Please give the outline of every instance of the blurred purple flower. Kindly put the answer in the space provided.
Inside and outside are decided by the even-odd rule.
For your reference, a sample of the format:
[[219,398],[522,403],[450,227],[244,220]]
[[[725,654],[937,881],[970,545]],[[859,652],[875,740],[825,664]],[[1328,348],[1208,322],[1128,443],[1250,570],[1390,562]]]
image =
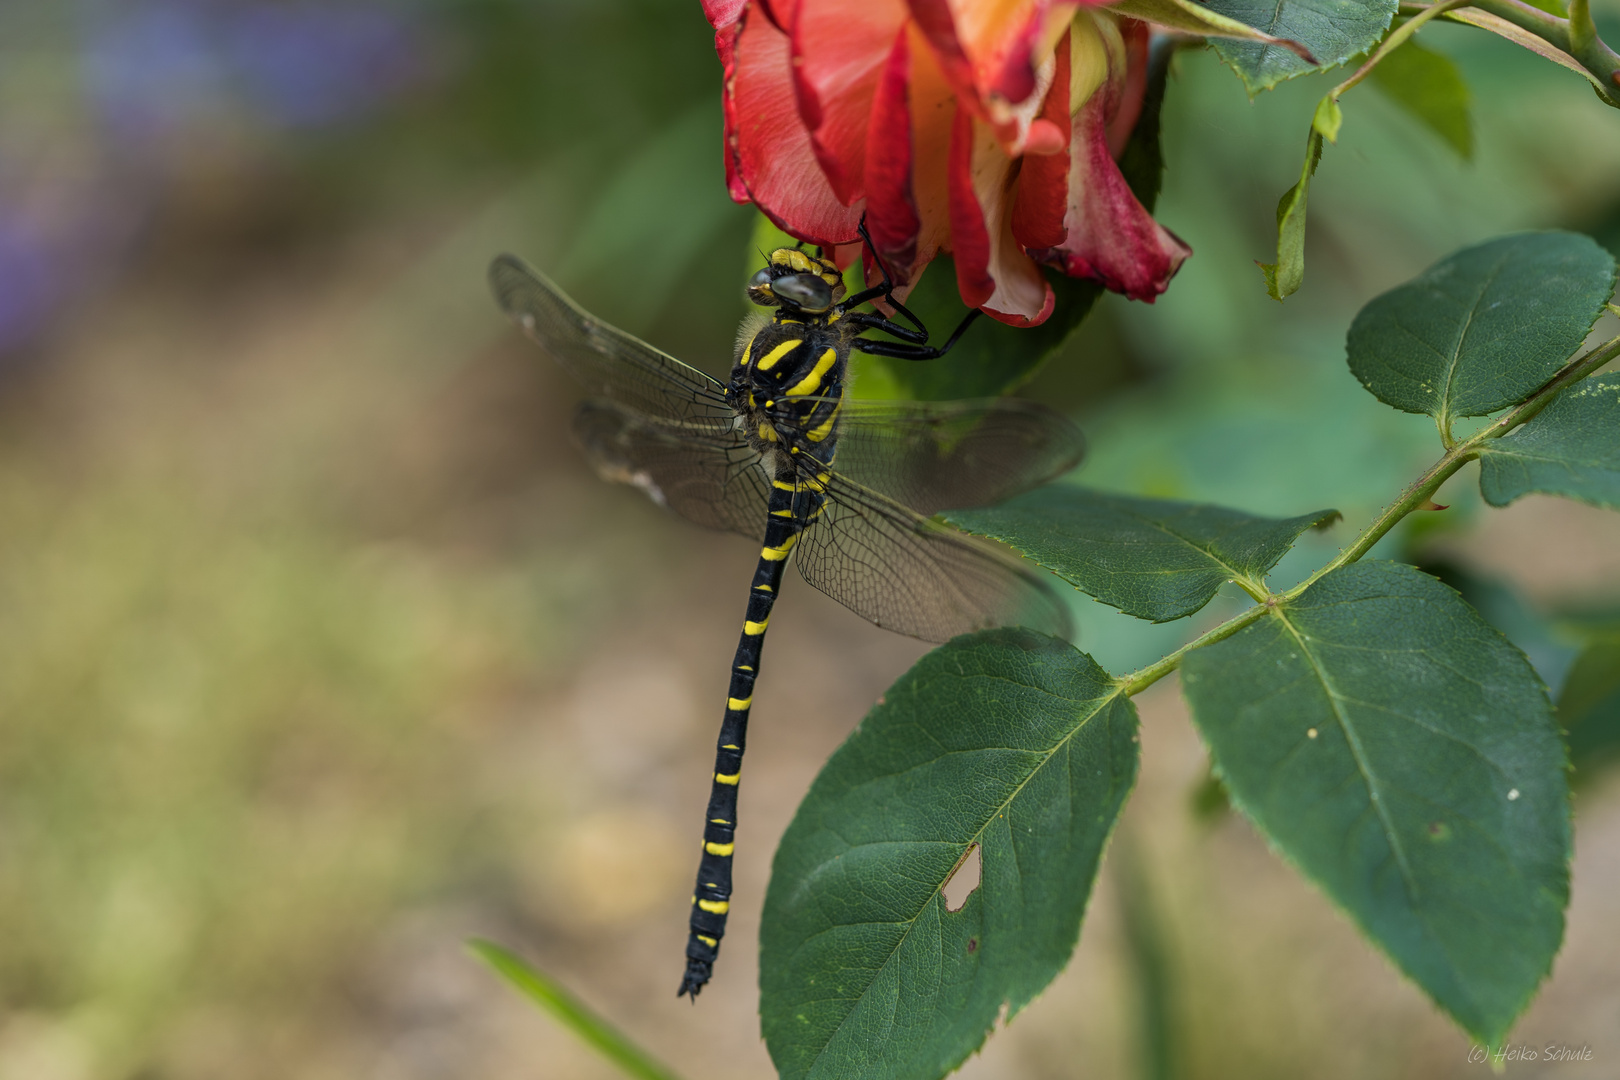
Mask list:
[[56,312],[112,273],[148,213],[184,165],[190,145],[231,144],[243,129],[312,129],[357,122],[432,75],[427,34],[410,10],[378,0],[299,0],[290,4],[259,0],[121,0],[84,6],[78,26],[78,61],[88,114],[75,126],[50,115],[32,130],[0,128],[0,354],[13,351],[44,327]]
[[396,9],[373,3],[314,4],[239,3],[222,5],[194,0],[143,0],[90,24],[85,47],[85,70],[91,93],[109,124],[121,134],[137,138],[172,132],[230,111],[245,110],[250,121],[284,127],[320,126],[359,118],[422,79],[427,69],[424,44],[411,21]]
[[0,354],[21,345],[37,327],[38,315],[52,306],[61,286],[59,268],[50,250],[28,220],[8,207],[0,205]]

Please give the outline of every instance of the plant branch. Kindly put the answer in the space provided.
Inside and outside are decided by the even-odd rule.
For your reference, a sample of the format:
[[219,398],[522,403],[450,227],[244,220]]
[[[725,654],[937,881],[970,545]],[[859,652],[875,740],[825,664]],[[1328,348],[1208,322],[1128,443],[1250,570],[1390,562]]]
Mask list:
[[1375,51],[1352,75],[1330,91],[1329,97],[1336,100],[1344,93],[1366,78],[1379,63],[1391,52],[1407,41],[1425,23],[1453,9],[1469,4],[1471,0],[1441,0],[1441,2],[1425,6],[1387,36]]
[[1117,680],[1125,696],[1135,696],[1180,666],[1181,660],[1190,652],[1225,639],[1257,621],[1273,607],[1274,598],[1246,610],[1179,648],[1156,662]]
[[[1574,0],[1570,6],[1570,19],[1564,19],[1521,0],[1474,0],[1464,8],[1442,14],[1449,20],[1491,29],[1527,47],[1535,47],[1537,39],[1546,45],[1536,50],[1546,57],[1586,73],[1607,103],[1620,107],[1620,55],[1599,37],[1590,15],[1588,0]],[[1403,0],[1398,9],[1401,14],[1417,17],[1439,5]],[[1513,27],[1525,34],[1513,33]]]
[[1620,335],[1568,363],[1529,397],[1498,420],[1447,449],[1444,455],[1382,512],[1339,555],[1295,587],[1280,594],[1259,596],[1243,582],[1238,582],[1260,602],[1191,641],[1157,661],[1117,680],[1123,693],[1133,697],[1179,667],[1183,658],[1192,651],[1223,640],[1252,624],[1278,606],[1296,598],[1327,574],[1361,559],[1406,516],[1430,503],[1433,496],[1450,477],[1481,454],[1482,445],[1528,422],[1569,386],[1595,372],[1620,355]]

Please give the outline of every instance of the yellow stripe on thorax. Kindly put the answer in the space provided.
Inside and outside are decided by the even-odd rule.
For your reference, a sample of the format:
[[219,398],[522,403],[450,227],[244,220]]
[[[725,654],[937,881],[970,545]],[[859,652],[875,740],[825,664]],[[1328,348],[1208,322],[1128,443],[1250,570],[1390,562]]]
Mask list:
[[841,410],[843,402],[840,400],[826,420],[815,428],[806,433],[806,438],[814,442],[819,442],[825,439],[831,432]]
[[810,372],[797,384],[786,391],[787,396],[801,396],[814,393],[820,386],[824,375],[837,363],[837,351],[829,346],[822,354]]
[[763,371],[768,370],[803,343],[801,339],[795,338],[783,342],[768,352],[765,356],[761,357],[755,366],[757,370]]

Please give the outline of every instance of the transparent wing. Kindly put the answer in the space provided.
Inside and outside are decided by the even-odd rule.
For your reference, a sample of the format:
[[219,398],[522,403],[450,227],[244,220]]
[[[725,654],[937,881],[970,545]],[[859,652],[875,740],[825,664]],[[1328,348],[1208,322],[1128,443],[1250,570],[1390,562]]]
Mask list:
[[654,501],[698,525],[758,539],[764,534],[770,485],[757,455],[736,432],[714,434],[708,425],[651,419],[609,402],[587,401],[580,406],[573,421],[573,434],[602,478],[641,487]]
[[947,402],[846,401],[841,411],[835,463],[839,473],[926,516],[943,509],[990,505],[1040,485],[1072,469],[1082,457],[1086,443],[1079,429],[1065,417],[1036,403],[1008,398]]
[[1065,639],[1072,635],[1068,609],[1052,587],[1039,574],[1006,549],[925,518],[892,501],[835,473],[829,482],[824,510],[798,540],[796,562],[802,576],[811,584],[880,627],[928,641],[943,642],[959,634],[999,625],[1024,625]]
[[489,280],[501,308],[593,394],[657,417],[682,421],[718,431],[730,427],[733,411],[726,402],[723,384],[708,375],[599,320],[583,310],[546,277],[515,256],[501,255],[490,264]]

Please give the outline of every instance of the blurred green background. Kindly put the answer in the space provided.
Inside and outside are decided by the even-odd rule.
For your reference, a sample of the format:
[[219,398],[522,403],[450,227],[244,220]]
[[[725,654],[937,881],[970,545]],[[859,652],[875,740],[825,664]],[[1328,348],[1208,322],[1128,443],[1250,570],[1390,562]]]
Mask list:
[[[606,1077],[609,1069],[465,956],[460,942],[481,933],[529,955],[687,1076],[768,1076],[754,1012],[754,933],[772,846],[823,758],[924,647],[874,629],[798,582],[773,625],[771,654],[840,674],[809,701],[767,667],[757,705],[732,934],[717,978],[695,1008],[675,998],[696,826],[751,545],[686,527],[592,476],[565,435],[576,389],[502,320],[482,285],[489,256],[512,249],[547,269],[595,312],[714,372],[728,366],[753,218],[723,194],[717,68],[698,3],[663,0],[329,0],[84,0],[0,8],[0,1080]],[[1211,52],[1178,57],[1165,110],[1166,181],[1158,216],[1196,249],[1168,295],[1152,307],[1109,298],[1026,392],[1079,415],[1092,441],[1084,482],[1287,514],[1338,505],[1348,524],[1304,545],[1278,573],[1301,578],[1435,454],[1429,422],[1379,407],[1345,371],[1342,335],[1359,305],[1458,246],[1522,227],[1576,227],[1620,247],[1620,121],[1575,77],[1477,33],[1435,26],[1422,37],[1460,61],[1476,93],[1477,161],[1467,165],[1367,85],[1345,97],[1345,128],[1313,187],[1306,287],[1282,307],[1266,298],[1255,259],[1271,259],[1274,200],[1295,178],[1320,75],[1251,101]],[[1204,760],[1169,682],[1144,699],[1144,770],[1069,972],[963,1071],[966,1077],[1437,1077],[1477,1075],[1461,1037],[1241,822],[1193,809]],[[1530,611],[1620,603],[1620,518],[1546,498],[1484,513],[1467,471],[1442,496],[1453,508],[1400,544],[1514,587]],[[1581,787],[1570,941],[1517,1039],[1593,1046],[1591,1063],[1508,1067],[1508,1076],[1614,1077],[1620,1058],[1620,787],[1602,776]],[[1077,598],[1085,647],[1115,671],[1145,662],[1221,613],[1154,629]],[[1557,641],[1539,659],[1555,685],[1570,655]]]

